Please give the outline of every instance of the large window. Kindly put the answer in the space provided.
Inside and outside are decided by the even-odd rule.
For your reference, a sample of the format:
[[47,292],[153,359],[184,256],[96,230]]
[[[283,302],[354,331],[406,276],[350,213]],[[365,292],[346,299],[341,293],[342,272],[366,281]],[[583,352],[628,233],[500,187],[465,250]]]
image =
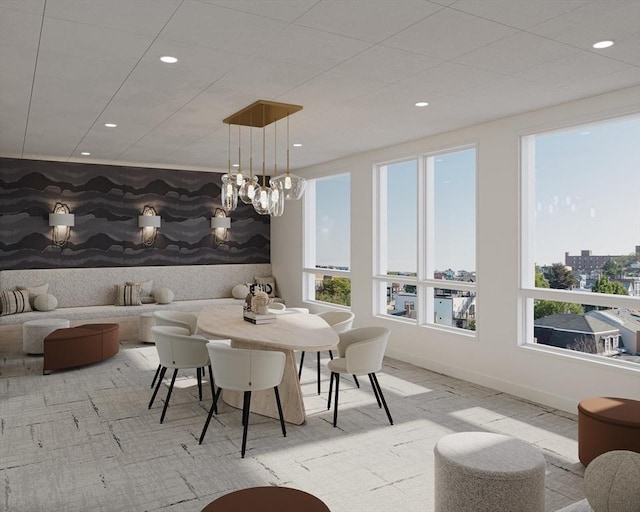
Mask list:
[[529,135],[522,138],[523,207],[521,304],[523,308],[523,342],[561,353],[619,361],[623,364],[640,363],[640,215],[640,117],[632,116],[552,132]]
[[304,198],[305,202],[305,231],[304,296],[305,300],[318,301],[349,307],[351,302],[350,261],[350,174],[342,174],[325,178],[320,178],[308,181]]
[[468,332],[474,331],[476,326],[476,235],[476,161],[475,148],[461,148],[453,151],[424,155],[413,159],[378,165],[378,208],[377,225],[378,247],[377,273],[374,278],[375,313],[422,325],[437,324],[445,328],[461,329]]

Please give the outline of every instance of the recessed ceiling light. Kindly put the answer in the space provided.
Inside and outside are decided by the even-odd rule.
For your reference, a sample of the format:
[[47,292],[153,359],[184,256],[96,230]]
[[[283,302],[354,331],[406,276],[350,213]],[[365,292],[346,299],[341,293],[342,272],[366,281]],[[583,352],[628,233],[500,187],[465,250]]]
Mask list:
[[175,63],[179,60],[177,58],[170,56],[164,56],[160,57],[160,60],[165,63]]
[[81,152],[81,155],[86,156],[88,156],[92,154],[89,152]]
[[593,44],[592,47],[596,49],[601,49],[608,48],[614,45],[614,41],[610,40],[602,40],[604,41],[600,41]]
[[300,147],[304,146],[300,143],[295,143],[291,145],[294,147]]
[[427,102],[422,101],[420,102],[415,103],[415,106],[420,107],[425,107],[429,105],[429,103]]
[[105,123],[104,126],[109,128],[113,128],[117,127],[117,124],[113,123]]
[[239,167],[239,164],[232,164],[232,167],[237,168]]
[[579,133],[581,134],[579,135],[588,135],[592,132],[588,131],[583,131]]

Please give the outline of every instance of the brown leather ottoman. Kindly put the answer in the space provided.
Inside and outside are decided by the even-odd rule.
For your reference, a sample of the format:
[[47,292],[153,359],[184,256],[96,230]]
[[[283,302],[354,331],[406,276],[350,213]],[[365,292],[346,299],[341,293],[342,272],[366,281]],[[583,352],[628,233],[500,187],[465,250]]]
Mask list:
[[578,406],[578,441],[579,459],[585,467],[596,457],[606,452],[616,450],[628,450],[640,453],[640,401],[622,398],[604,397],[597,397],[581,400]]
[[256,487],[243,489],[229,493],[215,500],[206,506],[201,512],[245,512],[253,510],[258,510],[262,512],[330,512],[329,508],[318,498],[310,494],[300,490],[284,487],[267,486],[265,487]]
[[85,324],[75,327],[58,329],[44,338],[44,353],[43,374],[48,371],[81,366],[101,361],[116,355],[119,350],[119,324]]

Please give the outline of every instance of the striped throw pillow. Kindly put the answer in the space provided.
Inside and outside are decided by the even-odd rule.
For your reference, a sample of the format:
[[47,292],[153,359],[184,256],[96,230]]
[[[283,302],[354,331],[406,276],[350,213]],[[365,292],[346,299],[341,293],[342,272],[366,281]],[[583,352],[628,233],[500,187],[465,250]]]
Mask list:
[[142,305],[140,294],[140,284],[136,283],[134,284],[126,285],[117,285],[116,297],[115,306],[131,306]]
[[29,302],[29,294],[28,290],[18,290],[14,291],[2,291],[0,294],[0,301],[1,309],[0,316],[4,316],[24,312],[33,311]]

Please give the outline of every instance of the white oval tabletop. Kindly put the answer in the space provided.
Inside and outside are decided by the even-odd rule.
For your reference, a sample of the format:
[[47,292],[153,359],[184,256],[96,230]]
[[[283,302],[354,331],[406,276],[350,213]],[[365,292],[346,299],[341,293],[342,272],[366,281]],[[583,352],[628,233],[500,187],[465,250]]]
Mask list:
[[287,350],[321,351],[334,349],[338,343],[338,337],[334,330],[322,318],[312,314],[287,311],[288,310],[271,312],[277,317],[274,323],[256,325],[243,319],[243,309],[241,305],[232,305],[222,304],[205,308],[199,313],[197,325],[200,332],[221,338],[228,338],[234,341],[263,344],[272,348]]

